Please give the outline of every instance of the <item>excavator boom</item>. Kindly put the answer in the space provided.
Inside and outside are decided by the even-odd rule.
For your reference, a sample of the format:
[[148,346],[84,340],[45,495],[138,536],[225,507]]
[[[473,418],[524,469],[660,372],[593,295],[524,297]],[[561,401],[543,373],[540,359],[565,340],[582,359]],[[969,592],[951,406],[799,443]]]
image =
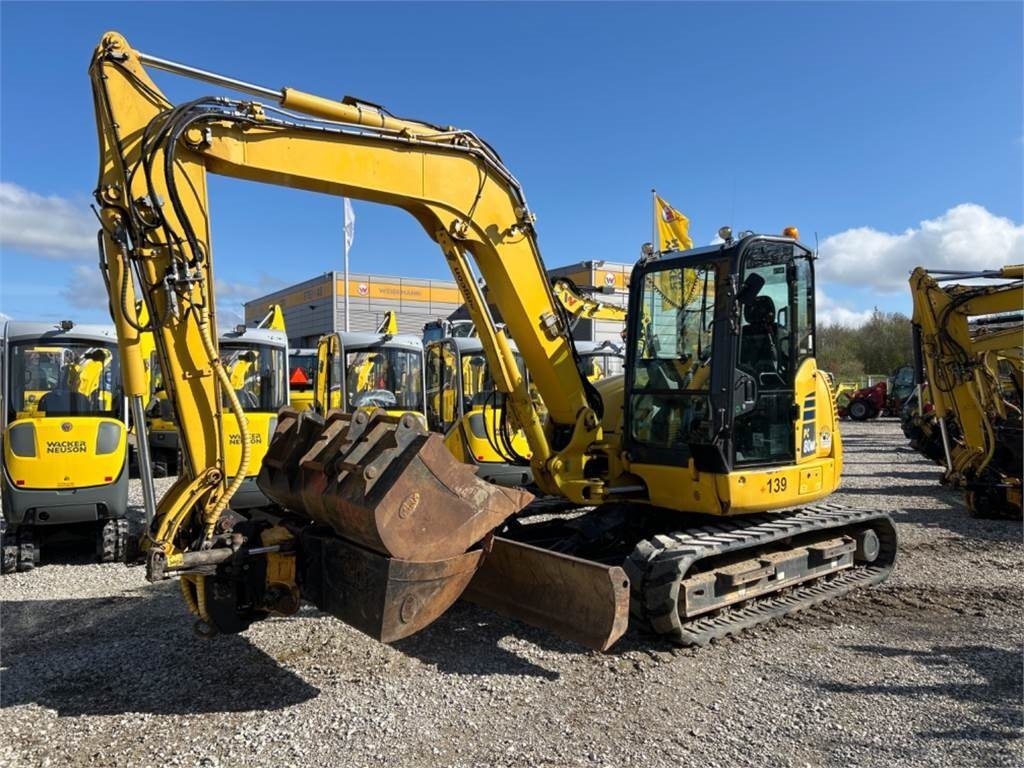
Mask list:
[[[117,33],[108,33],[97,48],[90,68],[102,156],[97,194],[103,226],[101,254],[130,398],[146,395],[141,336],[150,329],[167,391],[179,417],[185,470],[159,503],[147,503],[151,524],[143,544],[151,580],[179,573],[187,605],[198,615],[202,631],[236,631],[269,612],[289,613],[303,596],[380,639],[396,639],[427,624],[456,599],[476,571],[495,528],[528,504],[530,493],[483,483],[414,418],[362,412],[318,415],[283,409],[257,483],[264,494],[288,511],[277,525],[233,520],[225,513],[249,468],[251,436],[244,410],[218,354],[212,241],[206,214],[208,172],[392,205],[408,210],[440,246],[466,301],[494,378],[532,444],[535,475],[547,490],[579,501],[600,496],[603,482],[585,472],[584,447],[598,441],[600,429],[537,249],[532,218],[519,185],[490,147],[469,132],[399,119],[363,104],[331,101],[290,89],[265,89],[137,52]],[[255,94],[277,104],[205,97],[175,107],[148,76],[147,65]],[[470,265],[472,258],[537,375],[549,417],[543,425],[504,335],[497,332]],[[236,478],[229,481],[225,458],[229,413],[241,452]],[[257,576],[238,566],[254,549],[263,557]],[[361,572],[363,590],[343,586]],[[148,324],[135,309],[140,297],[152,323]]]

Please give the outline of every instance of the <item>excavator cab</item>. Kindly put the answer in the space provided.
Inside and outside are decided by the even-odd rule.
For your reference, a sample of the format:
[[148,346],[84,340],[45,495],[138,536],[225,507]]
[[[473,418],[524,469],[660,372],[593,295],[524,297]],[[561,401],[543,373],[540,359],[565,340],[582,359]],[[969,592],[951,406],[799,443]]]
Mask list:
[[346,412],[380,408],[395,417],[411,412],[421,418],[424,413],[423,345],[418,336],[368,332],[340,332],[322,337],[318,345],[315,395],[313,410],[325,415],[328,410],[340,409]]
[[[830,453],[838,436],[832,423],[827,378],[817,375],[813,357],[813,253],[791,238],[753,235],[721,245],[664,256],[638,265],[633,281],[630,309],[631,336],[642,341],[628,350],[625,445],[636,463],[692,468],[723,476],[742,468],[790,466]],[[776,477],[772,488],[780,506],[793,503],[798,485],[821,493],[827,484],[818,471],[807,484],[790,477]],[[722,499],[724,509],[735,509],[735,499]]]
[[[277,425],[278,410],[288,403],[289,392],[286,374],[289,370],[287,337],[284,331],[240,326],[232,331],[222,334],[219,346],[221,362],[230,380],[234,395],[244,410],[248,424],[248,436],[251,458],[246,479],[231,501],[232,509],[241,510],[267,505],[268,501],[255,483],[261,462]],[[234,477],[238,470],[241,457],[241,436],[237,417],[227,409],[224,415],[225,425],[225,461],[228,477]],[[222,389],[222,398],[226,403],[230,396]]]
[[[500,485],[525,486],[530,484],[532,477],[528,462],[530,451],[522,432],[509,423],[504,404],[504,395],[497,390],[484,354],[482,342],[478,338],[452,337],[430,343],[427,347],[427,423],[430,430],[445,435],[445,445],[459,461],[477,466],[478,477]],[[510,343],[517,365],[524,371],[523,363],[514,346]]]
[[623,375],[624,370],[625,352],[622,346],[610,341],[597,342],[591,341],[576,341],[575,344],[580,363],[579,367],[584,376],[592,383],[610,377]]

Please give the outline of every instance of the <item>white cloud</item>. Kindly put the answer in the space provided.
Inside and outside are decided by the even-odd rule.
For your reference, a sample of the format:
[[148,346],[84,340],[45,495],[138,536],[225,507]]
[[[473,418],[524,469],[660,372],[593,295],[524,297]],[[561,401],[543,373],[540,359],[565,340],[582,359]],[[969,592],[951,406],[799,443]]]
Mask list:
[[70,306],[80,309],[95,310],[95,309],[108,310],[109,302],[107,290],[101,273],[98,266],[74,265],[68,282],[60,294]]
[[844,303],[838,302],[833,299],[818,285],[816,289],[815,306],[817,326],[830,325],[840,325],[855,328],[862,326],[869,320],[873,313],[873,309],[863,310],[854,309]]
[[910,228],[899,234],[885,233],[869,227],[854,228],[828,237],[821,243],[818,275],[834,282],[889,293],[906,292],[910,272],[917,266],[939,269],[966,270],[989,269],[1024,261],[1024,227],[1006,218],[994,215],[980,205],[965,203],[952,208],[937,218],[922,221],[917,228]]
[[96,234],[100,226],[88,209],[59,196],[42,196],[11,182],[0,182],[0,246],[47,258],[67,260],[97,257]]

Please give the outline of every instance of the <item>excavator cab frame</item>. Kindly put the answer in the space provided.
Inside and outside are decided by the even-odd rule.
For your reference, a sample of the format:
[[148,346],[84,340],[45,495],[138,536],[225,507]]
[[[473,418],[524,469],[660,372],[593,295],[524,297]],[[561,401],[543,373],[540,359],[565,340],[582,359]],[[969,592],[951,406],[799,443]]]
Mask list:
[[[813,366],[814,310],[813,253],[797,241],[784,237],[753,235],[723,245],[697,249],[641,263],[631,277],[630,336],[644,341],[627,349],[624,446],[637,464],[686,467],[725,476],[738,467],[787,467],[818,453],[822,436],[816,428],[816,402],[831,400],[827,377],[802,369],[806,360]],[[830,425],[825,440],[829,449],[839,436]],[[778,482],[776,494],[786,496],[789,483]],[[815,378],[817,386],[808,386],[807,378]]]

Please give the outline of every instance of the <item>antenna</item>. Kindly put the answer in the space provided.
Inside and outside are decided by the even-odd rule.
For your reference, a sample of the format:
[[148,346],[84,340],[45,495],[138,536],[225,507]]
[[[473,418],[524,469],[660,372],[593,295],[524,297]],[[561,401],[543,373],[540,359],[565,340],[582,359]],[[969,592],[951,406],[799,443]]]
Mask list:
[[814,233],[815,242],[814,257],[816,259],[820,258],[819,257],[819,251],[818,234],[816,230]]

